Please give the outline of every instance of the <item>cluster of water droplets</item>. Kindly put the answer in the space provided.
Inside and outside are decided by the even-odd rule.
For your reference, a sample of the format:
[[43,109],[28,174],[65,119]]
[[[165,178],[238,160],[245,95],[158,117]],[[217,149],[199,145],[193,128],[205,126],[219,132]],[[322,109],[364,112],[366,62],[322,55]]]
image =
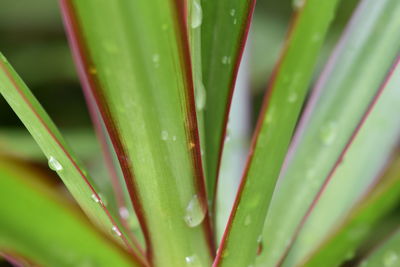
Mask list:
[[221,62],[224,66],[225,65],[231,64],[232,61],[230,56],[223,56],[221,60]]
[[231,9],[230,12],[230,16],[233,17],[233,24],[237,25],[235,24],[237,24],[237,19],[235,15],[236,15],[236,10],[235,9]]
[[189,227],[195,227],[201,224],[205,217],[206,213],[206,207],[203,207],[198,196],[194,195],[188,204],[185,211],[184,220]]
[[169,136],[171,135],[167,132],[169,131],[163,130],[161,132],[161,140],[166,141],[171,140],[175,142],[177,139],[176,135]]

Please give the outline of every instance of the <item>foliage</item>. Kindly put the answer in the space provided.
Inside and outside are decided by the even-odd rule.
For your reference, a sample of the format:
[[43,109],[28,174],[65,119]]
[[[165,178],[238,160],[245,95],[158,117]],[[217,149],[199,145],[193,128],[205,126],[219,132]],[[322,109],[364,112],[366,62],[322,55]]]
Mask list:
[[[57,186],[47,181],[48,174],[14,157],[22,155],[27,162],[40,159],[34,146],[30,146],[11,130],[0,135],[0,198],[4,204],[0,205],[0,253],[5,259],[25,265],[58,266],[336,266],[343,264],[374,266],[395,266],[399,265],[397,205],[400,185],[398,143],[400,139],[400,126],[396,109],[400,103],[400,37],[397,33],[400,26],[400,2],[396,0],[327,1],[293,0],[293,16],[280,55],[271,74],[239,187],[223,187],[235,180],[221,181],[223,157],[235,156],[229,148],[228,124],[242,124],[231,115],[231,104],[237,79],[243,79],[240,70],[248,70],[247,55],[242,61],[256,0],[152,0],[84,0],[60,0],[60,7],[66,32],[90,115],[102,153],[101,163],[92,169],[84,164],[96,148],[88,145],[95,138],[90,136],[80,141],[73,139],[70,146],[45,110],[5,57],[0,53],[0,92],[33,137],[45,155],[51,170],[55,171],[89,220],[73,205]],[[230,194],[237,195],[233,203],[226,199],[226,206],[232,208],[228,222],[219,218],[225,212],[217,202]],[[255,48],[257,60],[268,61],[268,49],[261,52]],[[240,104],[232,109],[244,108],[246,99],[239,99]],[[337,34],[338,40],[334,50],[331,45]],[[221,228],[225,231],[220,241],[218,232]],[[236,163],[224,161],[228,168]],[[264,26],[255,20],[255,28]],[[320,62],[326,65],[319,73]]]

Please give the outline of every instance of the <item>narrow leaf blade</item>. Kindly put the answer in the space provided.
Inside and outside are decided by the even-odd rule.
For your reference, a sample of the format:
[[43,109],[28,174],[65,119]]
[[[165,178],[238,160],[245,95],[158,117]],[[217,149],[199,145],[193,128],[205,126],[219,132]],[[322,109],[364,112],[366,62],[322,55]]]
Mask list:
[[84,88],[94,96],[112,141],[125,177],[125,181],[146,239],[147,255],[152,264],[156,266],[180,266],[193,257],[206,266],[211,261],[212,247],[202,170],[191,74],[191,69],[183,11],[183,2],[158,0],[154,1],[91,1],[61,1],[66,25]]
[[318,192],[328,182],[335,167],[339,164],[346,149],[350,143],[369,107],[380,88],[394,61],[400,45],[400,38],[396,33],[400,23],[398,19],[400,8],[398,1],[383,1],[377,2],[368,0],[361,3],[319,80],[312,94],[296,133],[286,163],[276,190],[264,228],[265,251],[258,259],[264,264],[276,264],[282,260],[296,233],[304,217],[312,208],[313,199],[318,200]]
[[0,161],[0,202],[4,204],[0,206],[0,251],[18,255],[30,260],[39,266],[76,266],[82,264],[103,264],[109,266],[142,266],[134,262],[126,252],[95,229],[79,211],[63,199],[49,186],[41,181],[38,173],[22,164],[2,157]]
[[265,101],[253,141],[246,171],[242,180],[237,198],[214,265],[219,266],[231,266],[235,264],[243,266],[251,264],[255,259],[257,248],[257,239],[261,233],[267,211],[274,187],[299,115],[313,72],[319,51],[328,28],[333,17],[337,2],[336,0],[323,2],[311,0],[306,2],[295,17],[284,52],[273,77]]
[[[24,124],[39,145],[49,161],[50,167],[55,170],[76,200],[85,212],[92,220],[97,225],[116,240],[130,248],[126,238],[119,229],[114,220],[109,213],[101,199],[96,191],[93,187],[90,179],[68,147],[62,137],[59,131],[39,103],[26,86],[5,58],[0,53],[0,84],[1,82],[0,92]],[[113,236],[113,231],[119,234]]]

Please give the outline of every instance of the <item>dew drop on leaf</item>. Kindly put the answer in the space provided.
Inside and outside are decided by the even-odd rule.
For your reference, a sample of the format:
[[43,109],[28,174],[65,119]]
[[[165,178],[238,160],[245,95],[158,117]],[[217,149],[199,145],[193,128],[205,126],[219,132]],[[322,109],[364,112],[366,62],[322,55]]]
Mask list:
[[197,195],[194,195],[190,201],[186,208],[184,219],[184,220],[189,227],[195,227],[201,224],[205,217],[206,213],[206,208],[202,206],[199,199]]
[[196,86],[195,91],[195,100],[196,108],[198,111],[202,111],[205,107],[206,103],[206,91],[203,84],[201,82]]
[[168,136],[169,136],[167,131],[163,130],[161,133],[161,139],[164,141],[168,140]]
[[52,156],[50,156],[48,162],[48,164],[51,170],[55,171],[59,171],[63,170],[63,166]]
[[307,0],[293,0],[292,4],[293,8],[293,9],[297,10],[302,8],[304,5],[306,1]]
[[125,207],[120,207],[119,209],[119,213],[122,219],[126,219],[125,220],[129,218],[129,212],[127,208]]
[[230,15],[233,17],[234,15],[235,17],[236,11],[235,9],[231,9],[230,11]]
[[321,142],[325,145],[330,145],[335,141],[337,134],[337,123],[332,121],[331,121],[322,126],[322,127],[320,130],[320,138]]
[[230,64],[231,62],[231,58],[228,56],[223,56],[221,60],[221,63],[224,65]]
[[198,0],[192,0],[191,20],[191,27],[194,28],[198,28],[200,25],[201,27],[203,17],[202,10],[201,6]]
[[111,228],[113,234],[117,236],[121,236],[122,235],[119,229],[115,226],[113,226],[112,229]]
[[399,266],[400,260],[399,262],[399,257],[395,251],[390,250],[385,253],[383,257],[383,263],[385,267],[390,267]]
[[157,68],[159,67],[160,55],[158,54],[153,54],[152,57],[152,62],[154,63],[154,67]]
[[92,193],[91,198],[94,202],[99,203],[100,201],[99,197],[95,194],[93,194]]
[[196,267],[200,267],[201,266],[198,258],[197,255],[193,255],[185,257],[186,266]]
[[295,92],[290,92],[288,96],[288,101],[289,103],[293,103],[297,101],[298,97],[297,93]]
[[247,215],[245,219],[244,224],[245,226],[249,226],[251,224],[252,220],[250,215]]

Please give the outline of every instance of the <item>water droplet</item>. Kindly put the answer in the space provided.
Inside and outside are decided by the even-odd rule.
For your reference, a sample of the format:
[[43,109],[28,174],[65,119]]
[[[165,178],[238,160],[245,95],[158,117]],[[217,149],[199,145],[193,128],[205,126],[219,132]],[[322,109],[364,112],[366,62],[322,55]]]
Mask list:
[[51,170],[55,171],[59,171],[63,170],[63,166],[52,156],[50,156],[48,162],[48,164]]
[[192,0],[191,20],[191,27],[194,28],[201,26],[203,17],[202,19],[203,14],[202,13],[202,9],[200,3],[197,1],[199,0]]
[[230,134],[229,136],[229,132],[227,132],[225,136],[225,143],[229,143],[231,139]]
[[91,198],[94,202],[99,203],[101,202],[100,198],[95,194],[93,194],[92,193]]
[[168,28],[168,26],[165,22],[164,25],[163,23],[161,27],[162,29],[162,30],[166,31]]
[[236,25],[237,24],[237,20],[236,17],[233,21],[233,24]]
[[152,58],[152,62],[154,63],[155,68],[158,68],[159,67],[160,55],[158,54],[153,54]]
[[168,136],[169,136],[167,131],[163,130],[161,133],[161,139],[164,141],[168,140]]
[[316,42],[315,43],[320,41],[321,39],[321,35],[319,33],[315,33],[312,37],[312,42]]
[[190,142],[189,147],[191,149],[192,149],[196,146],[194,142]]
[[125,207],[120,207],[119,209],[119,213],[122,219],[126,219],[125,220],[129,218],[129,212],[127,208]]
[[199,111],[203,110],[205,108],[206,102],[206,92],[203,84],[201,83],[203,82],[199,82],[197,86],[195,88],[195,99],[196,109]]
[[172,138],[173,141],[175,142],[177,139],[178,138],[174,135]]
[[252,220],[250,215],[247,215],[245,219],[244,224],[245,226],[249,226],[251,224]]
[[206,213],[206,207],[203,207],[197,195],[194,195],[192,199],[190,201],[186,209],[186,213],[184,217],[184,219],[186,223],[189,227],[195,227],[202,223],[205,217]]
[[119,229],[117,228],[119,227],[113,226],[112,229],[112,233],[117,236],[121,236],[122,235]]
[[324,145],[330,145],[335,141],[337,134],[337,123],[331,121],[323,125],[323,126],[320,130],[320,139]]
[[295,92],[290,92],[288,97],[288,101],[289,103],[293,103],[297,101],[298,97],[297,93]]
[[235,17],[236,11],[235,9],[231,9],[230,11],[230,15],[233,17],[234,15]]
[[270,124],[273,120],[275,111],[275,107],[273,106],[271,106],[267,111],[266,117],[265,119],[265,123]]
[[185,257],[185,261],[187,266],[200,266],[199,260],[197,256],[198,255],[191,255],[193,256],[189,256]]
[[385,253],[383,257],[383,263],[385,267],[399,266],[399,258],[396,252],[391,250]]
[[231,64],[231,58],[228,56],[223,56],[221,62],[223,63],[221,64],[228,65],[226,64]]
[[303,8],[304,4],[305,4],[306,0],[293,0],[292,5],[295,10],[297,10]]

